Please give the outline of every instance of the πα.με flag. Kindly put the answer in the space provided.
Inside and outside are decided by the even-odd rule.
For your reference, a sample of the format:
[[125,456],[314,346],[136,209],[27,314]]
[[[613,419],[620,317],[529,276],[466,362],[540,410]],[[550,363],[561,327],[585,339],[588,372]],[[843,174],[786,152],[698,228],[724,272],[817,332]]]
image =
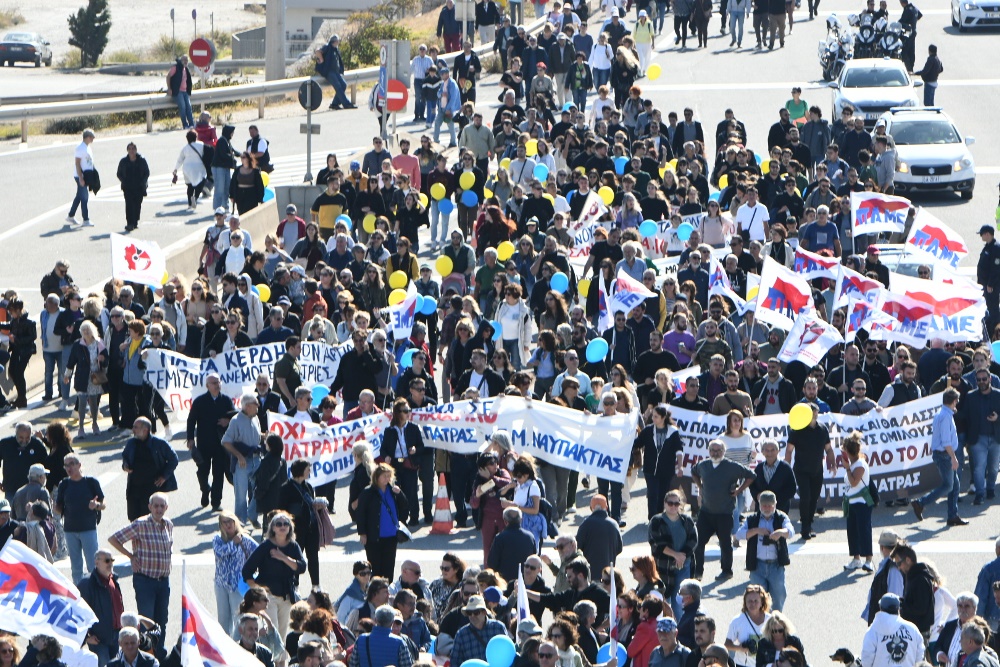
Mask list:
[[608,302],[610,313],[620,312],[629,313],[646,299],[657,295],[641,283],[628,275],[621,268],[615,280],[614,292],[610,295]]
[[678,396],[686,391],[686,383],[689,378],[699,376],[701,371],[700,366],[696,365],[671,374],[671,378],[674,386],[674,393]]
[[838,268],[841,264],[837,258],[827,257],[811,252],[798,246],[795,251],[794,266],[793,271],[803,278],[809,280],[825,277],[836,280],[839,274]]
[[893,291],[923,304],[932,311],[933,317],[928,334],[928,338],[939,338],[948,342],[955,342],[965,340],[980,340],[982,336],[982,323],[986,316],[986,304],[981,286],[960,275],[951,273],[941,267],[944,275],[933,281],[894,273],[890,275],[890,285]]
[[865,234],[877,234],[883,232],[903,232],[911,204],[907,199],[900,197],[878,193],[866,192],[855,192],[851,194],[852,238]]
[[866,301],[871,308],[876,304],[882,290],[883,286],[880,282],[866,277],[859,273],[841,265],[834,296],[834,308],[843,307],[853,300]]
[[163,279],[166,272],[166,256],[157,243],[150,241],[144,241],[118,234],[110,233],[112,261],[112,274],[114,278],[160,288],[163,283]]
[[890,290],[884,290],[878,310],[896,321],[887,325],[878,320],[870,322],[872,335],[877,340],[896,341],[911,345],[924,346],[928,340],[934,317],[932,307],[922,302]]
[[518,576],[517,601],[517,615],[518,621],[524,620],[530,615],[529,602],[527,594],[527,588],[524,581],[522,569],[519,565]]
[[811,288],[806,281],[790,270],[769,257],[765,257],[757,296],[756,317],[759,321],[787,330],[791,328],[797,315],[815,309]]
[[952,269],[957,269],[959,262],[970,252],[961,235],[931,214],[924,208],[920,206],[917,210],[916,216],[909,235],[904,246],[904,250],[927,258],[933,262],[946,266]]
[[252,654],[240,647],[219,624],[213,615],[208,613],[195,596],[192,588],[185,578],[183,586],[182,605],[182,627],[181,664],[185,667],[226,667],[232,665],[239,665],[249,667],[263,667],[262,663]]
[[731,282],[720,261],[713,254],[710,259],[709,266],[709,295],[721,295],[732,301],[741,315],[747,311],[747,301],[743,299],[732,289]]
[[3,601],[3,613],[2,626],[4,630],[28,637],[39,634],[55,637],[62,643],[78,647],[82,645],[91,626],[98,621],[96,615],[81,597],[78,590],[68,578],[34,551],[21,542],[9,539],[0,553],[0,597]]
[[786,363],[796,360],[801,361],[810,367],[817,365],[832,347],[844,342],[844,338],[837,329],[819,317],[815,310],[797,315],[792,328],[789,332],[778,355],[779,360]]

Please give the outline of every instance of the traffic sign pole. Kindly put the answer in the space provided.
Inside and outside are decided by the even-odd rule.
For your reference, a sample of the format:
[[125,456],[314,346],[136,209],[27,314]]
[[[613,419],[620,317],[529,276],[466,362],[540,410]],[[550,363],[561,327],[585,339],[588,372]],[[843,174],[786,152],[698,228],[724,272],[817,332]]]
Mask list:
[[307,111],[307,170],[304,178],[304,182],[311,184],[313,183],[313,177],[311,169],[312,145],[312,100],[313,86],[308,84],[306,93]]

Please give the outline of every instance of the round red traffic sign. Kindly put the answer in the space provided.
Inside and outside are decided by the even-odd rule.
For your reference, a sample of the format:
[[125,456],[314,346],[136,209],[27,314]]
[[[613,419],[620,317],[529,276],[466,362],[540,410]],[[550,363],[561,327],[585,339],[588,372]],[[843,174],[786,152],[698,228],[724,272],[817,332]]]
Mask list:
[[214,46],[210,41],[203,38],[197,38],[191,44],[189,48],[189,56],[191,63],[200,68],[204,69],[210,66],[215,59],[216,52]]
[[408,98],[408,89],[404,83],[395,79],[390,79],[387,81],[386,102],[386,109],[391,112],[397,112],[405,110]]

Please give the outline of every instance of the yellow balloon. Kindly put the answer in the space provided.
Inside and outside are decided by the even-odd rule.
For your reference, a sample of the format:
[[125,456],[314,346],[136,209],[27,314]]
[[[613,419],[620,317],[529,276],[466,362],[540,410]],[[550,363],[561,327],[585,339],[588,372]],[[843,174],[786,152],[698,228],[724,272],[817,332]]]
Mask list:
[[257,284],[256,287],[260,298],[262,302],[269,302],[271,294],[269,286],[265,284]]
[[586,169],[584,166],[580,166],[576,168],[577,172],[582,175],[586,175],[587,173]]
[[363,227],[366,232],[370,234],[375,232],[376,215],[369,213],[364,217],[363,222]]
[[747,291],[747,301],[749,302],[755,300],[758,294],[759,290],[759,286],[752,286]]
[[454,266],[453,261],[450,257],[443,255],[436,260],[435,266],[439,274],[446,277],[452,273]]
[[762,174],[767,174],[769,171],[770,159],[767,159],[763,160],[760,166]]
[[488,188],[484,188],[484,197],[487,199],[491,198],[494,196],[494,192]]
[[591,279],[582,279],[578,281],[578,290],[580,295],[585,298],[588,296],[591,285]]
[[459,179],[459,184],[463,190],[471,190],[475,184],[475,177],[474,173],[470,172],[464,172]]
[[505,262],[515,253],[516,249],[513,243],[508,240],[500,243],[497,247],[498,260]]
[[609,206],[613,203],[614,197],[614,191],[610,187],[606,186],[602,186],[598,191],[598,195],[601,197],[604,204]]
[[431,186],[430,191],[432,198],[439,201],[446,196],[446,189],[444,185],[440,183],[436,183]]
[[500,161],[499,166],[505,169],[509,169],[510,163],[511,162],[510,158],[504,158]]
[[807,405],[803,403],[798,403],[793,407],[789,413],[789,425],[792,430],[800,430],[806,428],[811,423],[813,414],[812,409]]
[[389,305],[396,305],[400,303],[406,299],[406,292],[402,289],[395,289],[390,292],[388,299]]
[[389,277],[389,286],[396,289],[404,289],[408,282],[406,273],[401,270],[395,270]]
[[169,281],[169,275],[167,271],[165,270],[161,280],[161,286],[166,285]]
[[544,193],[543,198],[547,199],[550,203],[555,204],[555,201],[554,196],[548,193]]
[[268,187],[269,183],[270,177],[268,172],[263,172],[262,170],[261,175],[262,182],[264,186],[264,187]]
[[526,150],[526,154],[529,158],[537,154],[537,147],[538,143],[536,139],[531,139],[526,142],[525,146]]
[[719,179],[719,186],[720,190],[725,189],[728,185],[728,174],[723,174]]
[[654,81],[660,77],[662,73],[662,67],[658,64],[654,63],[647,69],[646,74],[647,78]]
[[677,165],[677,159],[675,158],[671,160],[667,163],[672,171],[676,171]]
[[419,200],[422,206],[426,208],[429,204],[429,200],[427,194],[421,192],[419,195]]

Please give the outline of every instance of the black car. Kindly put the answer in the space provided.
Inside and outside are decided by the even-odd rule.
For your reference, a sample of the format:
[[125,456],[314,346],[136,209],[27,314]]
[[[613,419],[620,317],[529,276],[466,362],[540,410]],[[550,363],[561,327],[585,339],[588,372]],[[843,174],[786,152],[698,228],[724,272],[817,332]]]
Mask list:
[[35,67],[40,67],[44,63],[47,67],[52,65],[52,53],[49,42],[36,33],[20,32],[12,32],[6,34],[0,42],[0,62],[8,66],[12,66],[17,62],[27,62],[34,63]]

